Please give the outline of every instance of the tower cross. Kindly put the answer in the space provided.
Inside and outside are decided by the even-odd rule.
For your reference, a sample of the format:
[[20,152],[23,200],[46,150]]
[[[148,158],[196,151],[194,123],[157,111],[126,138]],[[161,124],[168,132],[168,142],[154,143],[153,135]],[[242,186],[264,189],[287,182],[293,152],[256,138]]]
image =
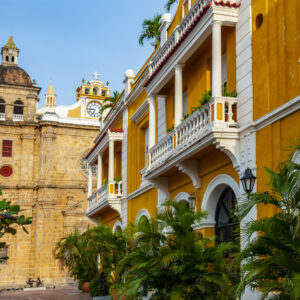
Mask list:
[[95,80],[98,80],[98,76],[101,74],[98,74],[96,71],[93,75]]

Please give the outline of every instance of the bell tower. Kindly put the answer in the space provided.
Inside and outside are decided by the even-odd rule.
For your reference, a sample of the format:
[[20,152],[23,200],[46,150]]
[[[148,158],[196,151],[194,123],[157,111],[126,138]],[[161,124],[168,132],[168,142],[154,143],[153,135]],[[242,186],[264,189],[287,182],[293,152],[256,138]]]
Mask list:
[[1,50],[2,60],[2,64],[5,65],[16,65],[17,67],[17,62],[19,53],[19,49],[16,46],[13,40],[13,38],[14,37],[10,36],[5,46],[3,46]]
[[52,108],[55,107],[56,103],[56,97],[53,86],[52,82],[51,80],[49,86],[46,96],[46,107]]

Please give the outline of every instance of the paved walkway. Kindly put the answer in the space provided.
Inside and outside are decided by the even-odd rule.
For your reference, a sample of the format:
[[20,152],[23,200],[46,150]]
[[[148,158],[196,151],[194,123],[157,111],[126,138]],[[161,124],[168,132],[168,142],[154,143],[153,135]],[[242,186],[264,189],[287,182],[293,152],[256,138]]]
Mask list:
[[90,300],[92,299],[89,295],[88,293],[83,293],[79,291],[76,287],[62,287],[60,288],[53,289],[49,289],[42,291],[18,291],[12,292],[14,291],[4,292],[0,293],[0,299],[3,300],[13,300],[11,299],[18,300]]

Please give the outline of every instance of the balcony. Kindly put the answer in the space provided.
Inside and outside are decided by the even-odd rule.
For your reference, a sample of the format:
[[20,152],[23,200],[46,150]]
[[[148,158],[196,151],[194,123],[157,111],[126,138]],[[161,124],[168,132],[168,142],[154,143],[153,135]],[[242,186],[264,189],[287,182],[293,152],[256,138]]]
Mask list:
[[0,113],[0,119],[1,121],[6,120],[6,118],[5,113]]
[[[179,63],[185,63],[196,50],[206,39],[212,33],[212,24],[215,22],[219,22],[226,26],[235,26],[238,20],[238,9],[240,6],[240,0],[230,0],[226,1],[216,0],[196,0],[194,4],[187,13],[166,41],[154,55],[149,64],[149,75],[143,85],[148,87],[149,93],[157,93],[163,86],[173,75],[174,66]],[[159,72],[160,76],[156,76]],[[153,79],[158,77],[160,79]]]
[[22,114],[13,114],[13,121],[24,121],[24,115]]
[[[236,142],[239,138],[238,127],[236,120],[236,112],[237,98],[227,97],[215,97],[210,100],[210,102],[203,106],[201,110],[197,110],[181,123],[171,132],[149,150],[149,165],[147,170],[144,175],[146,179],[151,180],[162,175],[166,171],[174,167],[178,167],[182,171],[187,168],[193,168],[192,164],[184,164],[184,162],[192,157],[196,153],[205,147],[214,144],[223,151],[233,158],[235,152]],[[194,185],[198,185],[196,180]]]
[[116,210],[120,213],[121,213],[121,209],[122,187],[122,181],[114,181],[109,184],[107,182],[88,198],[88,209],[86,213],[87,217],[94,217],[103,209],[107,207],[110,207]]

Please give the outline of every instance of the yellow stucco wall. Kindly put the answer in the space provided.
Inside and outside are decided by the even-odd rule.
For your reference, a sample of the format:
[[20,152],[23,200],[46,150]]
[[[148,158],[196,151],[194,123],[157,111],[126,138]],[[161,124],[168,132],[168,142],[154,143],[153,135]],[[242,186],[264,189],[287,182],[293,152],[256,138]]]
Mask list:
[[[267,184],[269,179],[267,174],[264,169],[266,167],[270,168],[274,171],[277,167],[279,162],[285,160],[287,152],[285,150],[289,143],[290,138],[300,137],[300,111],[298,111],[272,124],[264,128],[257,132],[256,136],[257,174],[257,188],[258,192],[263,192],[268,190]],[[266,208],[265,206],[258,207],[258,217],[266,216],[270,216],[274,213],[274,209],[271,207]]]
[[[252,38],[253,62],[253,76],[254,120],[271,111],[300,94],[300,65],[298,61],[300,57],[300,0],[292,0],[288,1],[284,0],[252,0],[253,31]],[[263,14],[263,22],[261,27],[257,28],[256,23],[256,19],[259,14]]]
[[145,209],[149,212],[150,216],[153,217],[156,215],[157,211],[157,189],[153,189],[139,196],[134,199],[128,201],[127,207],[128,211],[128,223],[132,222],[133,224],[136,220],[136,218],[140,210]]
[[69,110],[68,112],[68,116],[66,117],[75,118],[80,118],[81,116],[81,108],[80,106],[72,110]]
[[169,176],[169,190],[171,195],[171,199],[174,199],[178,193],[182,192],[193,193],[196,197],[196,207],[198,211],[201,207],[202,200],[206,189],[209,183],[217,176],[221,174],[226,174],[232,177],[239,183],[239,178],[237,173],[235,169],[233,168],[232,163],[228,156],[224,153],[211,147],[209,147],[205,152],[207,153],[203,155],[199,158],[199,174],[201,181],[201,189],[195,189],[189,177],[186,175],[178,171]]

